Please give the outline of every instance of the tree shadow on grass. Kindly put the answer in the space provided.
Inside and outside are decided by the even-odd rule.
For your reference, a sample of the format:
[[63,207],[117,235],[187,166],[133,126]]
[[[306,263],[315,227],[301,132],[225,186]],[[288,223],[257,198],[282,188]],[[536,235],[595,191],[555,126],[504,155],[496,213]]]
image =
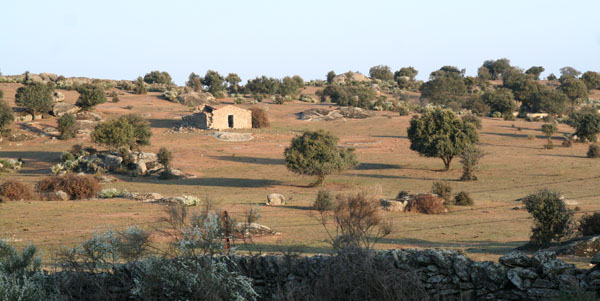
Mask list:
[[372,136],[370,137],[379,138],[389,138],[404,139],[408,139],[408,136],[401,136],[385,135],[374,135],[376,136]]
[[458,181],[460,180],[446,179],[433,178],[423,177],[411,177],[407,176],[387,175],[367,174],[350,174],[351,176],[362,177],[366,177],[380,179],[398,179],[413,180],[417,180],[438,181],[442,180],[446,181]]
[[[522,134],[500,133],[485,132],[481,132],[481,134],[492,135],[507,137],[516,138],[523,138],[527,139],[529,136],[530,135]],[[548,138],[544,135],[536,135],[535,138],[539,139],[543,139],[545,140]],[[564,139],[561,137],[554,136],[553,135],[552,140],[558,140],[562,141]]]
[[160,184],[175,185],[205,186],[222,187],[260,188],[278,185],[282,182],[276,180],[264,179],[229,178],[220,178],[208,177],[187,179],[167,180],[159,180],[155,178],[137,177],[122,177],[123,180],[129,182],[140,182]]
[[586,159],[589,157],[585,156],[570,155],[558,154],[542,154],[542,156],[560,157],[575,158],[582,158]]
[[359,170],[375,170],[394,169],[400,169],[403,168],[399,165],[393,164],[373,163],[361,163],[354,169]]
[[[236,246],[238,251],[244,252],[245,251],[256,253],[265,253],[288,254],[307,254],[305,253],[314,254],[332,254],[332,249],[325,247],[318,247],[308,246],[300,244],[285,245],[271,244],[263,244],[259,242],[250,244],[245,245],[243,244],[237,244]],[[273,229],[276,231],[278,229]]]
[[267,165],[281,165],[285,164],[285,160],[283,159],[265,158],[256,157],[234,156],[211,156],[211,158],[227,161],[242,163],[262,164]]
[[412,238],[387,238],[383,237],[377,242],[380,244],[411,245],[426,248],[464,248],[464,250],[470,253],[489,253],[499,255],[503,255],[508,253],[528,242],[524,241],[498,242],[494,241],[465,241],[443,242],[438,242]]

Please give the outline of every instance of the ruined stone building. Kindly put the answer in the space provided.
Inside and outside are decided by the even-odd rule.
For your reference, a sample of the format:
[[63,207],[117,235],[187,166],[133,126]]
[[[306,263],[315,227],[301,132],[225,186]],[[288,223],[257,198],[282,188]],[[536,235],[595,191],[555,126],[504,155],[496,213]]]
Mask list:
[[183,121],[189,125],[192,126],[203,129],[214,129],[218,130],[231,129],[248,129],[252,128],[252,114],[250,110],[245,109],[231,105],[222,105],[218,106],[206,105],[199,111],[191,115],[183,116]]

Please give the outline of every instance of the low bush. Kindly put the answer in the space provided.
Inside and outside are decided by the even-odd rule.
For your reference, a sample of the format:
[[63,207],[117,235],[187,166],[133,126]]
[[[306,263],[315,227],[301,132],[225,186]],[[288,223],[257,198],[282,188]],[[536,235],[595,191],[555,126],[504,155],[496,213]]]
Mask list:
[[318,211],[329,211],[334,209],[335,205],[333,201],[333,198],[331,194],[328,190],[320,190],[313,205],[313,209],[317,210]]
[[590,144],[588,149],[587,156],[589,158],[600,158],[600,145],[595,143],[594,144]]
[[251,108],[252,116],[252,127],[255,128],[265,128],[270,126],[270,123],[268,119],[267,114],[264,109],[258,108],[254,107],[256,108]]
[[597,212],[592,215],[584,215],[580,220],[579,224],[578,229],[582,235],[596,235],[600,234],[600,213]]
[[166,168],[164,169],[168,169],[173,158],[173,156],[171,152],[165,147],[161,147],[157,155],[158,162],[164,166]]
[[467,192],[462,191],[455,195],[454,199],[454,203],[455,205],[464,206],[470,206],[474,205],[474,201],[473,200]]
[[115,188],[107,188],[109,189],[104,189],[98,193],[98,197],[106,199],[107,198],[115,198],[123,196],[124,193],[119,190]]
[[560,193],[554,191],[542,190],[523,199],[527,211],[534,217],[534,225],[532,229],[532,233],[530,239],[532,244],[537,246],[544,247],[548,245],[553,241],[558,241],[564,237],[570,235],[572,223],[572,212],[566,208],[566,206],[562,200]]
[[59,176],[53,176],[42,179],[36,186],[36,190],[40,193],[45,194],[60,191],[65,192],[73,200],[85,199],[95,197],[100,189],[100,186],[97,180],[91,175],[82,175],[66,174]]
[[10,201],[27,200],[33,198],[33,191],[30,185],[17,180],[8,180],[0,185],[0,201]]
[[444,200],[442,198],[429,194],[423,194],[419,195],[416,195],[414,200],[409,203],[406,210],[410,212],[428,214],[440,214],[445,212]]
[[436,194],[444,200],[444,201],[449,202],[452,200],[452,194],[451,196],[452,189],[448,183],[446,182],[440,181],[442,182],[434,182],[432,186],[432,193]]
[[60,133],[60,139],[65,140],[75,137],[76,131],[76,119],[74,115],[70,113],[67,113],[62,116],[57,120],[58,124],[58,129]]

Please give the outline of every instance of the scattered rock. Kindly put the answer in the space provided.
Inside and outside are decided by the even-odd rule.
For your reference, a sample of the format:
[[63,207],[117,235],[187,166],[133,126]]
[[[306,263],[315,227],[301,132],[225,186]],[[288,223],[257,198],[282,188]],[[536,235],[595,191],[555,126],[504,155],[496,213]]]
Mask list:
[[285,205],[286,201],[286,199],[284,195],[277,193],[269,193],[267,196],[267,201],[266,205],[275,206],[281,206]]
[[187,91],[177,96],[177,100],[181,103],[190,106],[214,105],[218,105],[219,104],[214,96],[210,93],[206,92]]
[[60,190],[53,193],[55,198],[55,200],[66,201],[70,199],[69,195],[65,192],[61,190]]
[[593,256],[600,253],[600,235],[595,236],[589,236],[578,238],[572,240],[555,247],[550,248],[549,250],[555,252],[560,255],[570,255],[584,257],[588,257]]
[[92,112],[88,111],[79,111],[81,112],[77,112],[75,115],[76,120],[84,120],[97,121],[101,121],[103,120],[102,116],[97,113]]
[[74,113],[78,111],[79,109],[78,107],[72,104],[61,102],[55,103],[52,109],[51,112],[53,116],[60,117],[68,113]]
[[58,91],[55,91],[53,94],[53,99],[55,103],[63,102],[65,98],[64,94]]
[[298,113],[299,119],[309,121],[327,121],[340,119],[345,118],[366,118],[374,116],[374,113],[364,109],[355,107],[344,107],[332,110],[321,108],[314,108]]
[[75,124],[76,131],[78,135],[89,135],[95,128],[98,123],[94,121],[88,120],[76,120],[76,126]]
[[112,183],[118,181],[118,180],[116,177],[108,175],[99,175],[101,176],[97,176],[96,178],[100,184]]
[[403,212],[408,204],[408,200],[401,201],[403,200],[391,200],[381,199],[380,202],[383,210],[394,212]]
[[104,168],[109,171],[113,172],[118,170],[120,167],[123,161],[122,157],[117,156],[113,155],[106,155],[104,161]]
[[248,237],[266,235],[279,235],[280,233],[272,230],[268,227],[257,223],[242,223],[238,222],[237,224],[236,222],[235,229],[244,237]]
[[129,199],[144,202],[157,202],[165,198],[160,194],[156,193],[127,193],[123,195],[123,197]]

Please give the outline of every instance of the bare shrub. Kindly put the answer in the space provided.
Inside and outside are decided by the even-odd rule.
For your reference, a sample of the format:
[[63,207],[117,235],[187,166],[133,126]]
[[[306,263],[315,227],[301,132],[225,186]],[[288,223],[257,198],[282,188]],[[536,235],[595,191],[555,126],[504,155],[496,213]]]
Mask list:
[[[330,238],[330,242],[335,249],[342,249],[348,247],[372,249],[379,239],[383,238],[391,233],[391,225],[382,218],[378,201],[364,192],[346,195],[338,195],[336,199],[336,204],[332,212],[324,209],[320,210],[320,221]],[[330,231],[327,226],[329,219],[333,219],[335,226],[335,231]]]
[[434,195],[428,194],[418,194],[420,195],[415,195],[415,199],[407,205],[407,211],[416,213],[433,214],[439,214],[445,212],[444,200],[441,198]]
[[14,201],[32,199],[33,197],[33,191],[30,185],[17,180],[8,180],[0,185],[0,201]]
[[451,202],[452,198],[452,193],[451,195],[452,190],[451,186],[446,182],[445,181],[442,181],[438,182],[434,182],[432,186],[432,193],[436,194],[440,197],[445,201],[447,202]]
[[92,175],[82,175],[66,174],[66,175],[46,177],[37,183],[36,189],[39,193],[46,194],[59,191],[63,191],[69,195],[70,199],[74,200],[91,198],[97,195],[98,191],[100,190],[100,186],[97,180]]
[[255,107],[250,109],[252,113],[252,128],[265,128],[270,126],[270,123],[268,119],[267,114],[264,109],[263,109]]

